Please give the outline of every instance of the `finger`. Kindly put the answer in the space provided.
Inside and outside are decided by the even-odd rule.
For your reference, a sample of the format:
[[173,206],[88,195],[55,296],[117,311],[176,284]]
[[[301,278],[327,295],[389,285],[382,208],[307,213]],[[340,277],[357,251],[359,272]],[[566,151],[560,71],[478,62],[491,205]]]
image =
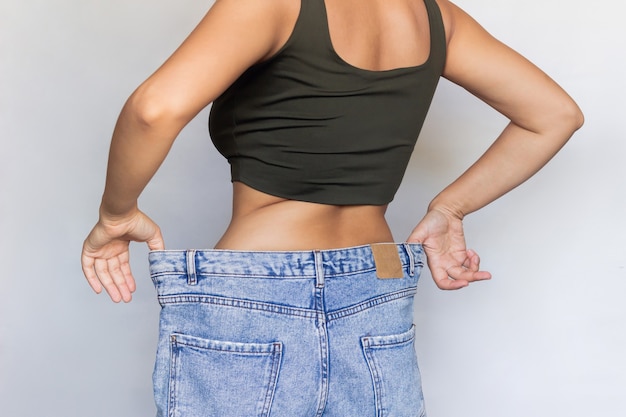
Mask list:
[[117,286],[114,281],[109,272],[108,268],[108,264],[106,260],[102,259],[96,259],[95,264],[95,270],[99,281],[113,302],[121,302],[122,297]]
[[480,267],[480,258],[476,252],[468,248],[467,253],[467,265],[463,265],[465,266],[470,270],[474,272],[475,272],[479,271]]
[[81,265],[83,273],[93,291],[99,294],[102,292],[102,286],[95,271],[94,266],[94,258],[88,256],[83,254],[81,257]]
[[473,273],[472,278],[473,281],[488,280],[493,276],[487,271],[480,271],[480,263],[481,261],[479,255],[474,251],[470,249],[466,252],[468,252],[468,256],[470,260],[470,265],[468,269]]
[[439,289],[448,291],[457,290],[467,287],[470,284],[466,281],[462,280],[455,280],[448,277],[435,282]]
[[427,241],[429,234],[428,228],[422,219],[415,227],[410,234],[406,239],[407,243],[413,243],[422,244]]
[[457,290],[468,286],[470,283],[478,281],[487,280],[491,278],[491,273],[484,271],[471,271],[468,269],[461,266],[456,266],[447,269],[443,268],[431,268],[432,275],[437,287],[443,290]]
[[453,279],[445,269],[441,268],[431,271],[435,283],[439,289],[444,290],[457,290],[468,286],[469,282],[465,280],[461,279]]
[[462,264],[462,267],[469,269],[472,267],[472,261],[470,257],[466,257]]
[[135,292],[136,288],[136,283],[131,271],[129,259],[129,252],[125,252],[119,255],[120,263],[120,268],[123,275],[126,283],[131,293]]
[[120,260],[118,257],[114,257],[107,260],[108,271],[112,279],[114,284],[119,292],[123,301],[127,302],[131,301],[132,295],[129,287],[127,283],[125,274],[122,269]]
[[447,270],[449,277],[455,280],[459,280],[466,281],[469,283],[477,281],[486,280],[491,278],[491,274],[486,271],[473,271],[469,269],[464,267],[459,266],[457,267],[453,267]]
[[128,287],[131,293],[134,293],[136,290],[136,283],[134,278],[132,274],[130,266],[128,262],[121,264],[121,269]]

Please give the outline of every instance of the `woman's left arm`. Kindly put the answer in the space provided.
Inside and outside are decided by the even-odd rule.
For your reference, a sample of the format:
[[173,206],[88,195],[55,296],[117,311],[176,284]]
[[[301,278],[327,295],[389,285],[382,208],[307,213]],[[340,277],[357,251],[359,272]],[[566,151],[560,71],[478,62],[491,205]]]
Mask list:
[[468,15],[456,6],[446,0],[438,0],[447,23],[448,37],[448,54],[443,76],[461,86],[510,119],[509,124],[490,147],[467,171],[435,197],[429,206],[428,213],[409,237],[409,241],[420,241],[425,245],[433,278],[441,289],[454,289],[463,287],[473,281],[489,278],[489,274],[479,271],[477,254],[466,249],[461,222],[464,216],[485,206],[530,178],[556,154],[583,122],[583,116],[577,105],[561,87],[528,60],[494,38]]

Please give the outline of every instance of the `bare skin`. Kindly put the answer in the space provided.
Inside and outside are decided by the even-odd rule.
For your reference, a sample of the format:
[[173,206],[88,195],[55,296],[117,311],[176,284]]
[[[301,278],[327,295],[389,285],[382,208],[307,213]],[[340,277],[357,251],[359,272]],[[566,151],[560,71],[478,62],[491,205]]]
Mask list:
[[[128,263],[130,241],[146,242],[152,251],[165,248],[159,227],[137,208],[137,198],[163,161],[180,130],[203,108],[213,101],[247,68],[274,55],[289,38],[299,12],[300,0],[218,0],[196,29],[164,65],[135,91],[122,110],[112,140],[106,184],[98,222],[84,243],[82,258],[83,271],[93,289],[98,293],[105,289],[113,301],[130,301],[136,285]],[[464,216],[483,207],[528,179],[553,157],[583,121],[582,114],[574,102],[557,84],[531,63],[492,37],[468,15],[447,0],[437,0],[443,15],[448,45],[446,63],[443,76],[463,87],[509,118],[510,123],[485,154],[460,177],[433,199],[425,215],[405,240],[423,244],[433,278],[440,289],[458,289],[492,276],[481,269],[478,255],[466,247],[462,221]],[[233,218],[216,248],[252,250],[290,250],[335,248],[394,240],[384,217],[386,206],[334,206],[288,200],[265,194],[240,183],[233,184]],[[326,0],[331,38],[337,55],[352,66],[374,71],[418,65],[426,60],[429,52],[428,21],[423,0]]]
[[285,199],[269,195],[253,189],[237,181],[233,186],[234,191],[232,220],[226,232],[215,247],[219,249],[255,250],[296,250],[340,248],[378,242],[392,242],[393,238],[384,217],[386,206],[338,206],[310,203]]

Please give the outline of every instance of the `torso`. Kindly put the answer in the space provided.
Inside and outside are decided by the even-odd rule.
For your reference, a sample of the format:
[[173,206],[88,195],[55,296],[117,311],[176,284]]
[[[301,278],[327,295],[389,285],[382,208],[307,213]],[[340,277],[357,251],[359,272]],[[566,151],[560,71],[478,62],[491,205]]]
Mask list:
[[393,238],[384,216],[387,206],[370,206],[364,205],[338,206],[290,200],[272,196],[253,189],[236,181],[233,185],[233,210],[231,222],[225,233],[216,245],[216,249],[251,250],[302,250],[339,248],[379,242],[392,242]]
[[[233,182],[233,213],[230,225],[215,247],[219,249],[248,250],[303,250],[339,248],[379,242],[389,242],[394,240],[385,218],[386,206],[360,205],[339,206],[290,200],[266,194],[239,182]],[[374,71],[419,65],[428,58],[430,44],[428,18],[423,0],[396,0],[392,2],[379,0],[326,0],[330,34],[335,52],[347,63],[356,67]],[[294,15],[285,19],[288,27],[292,27],[297,18],[297,11],[292,8],[287,12]],[[285,43],[291,31],[284,30]]]

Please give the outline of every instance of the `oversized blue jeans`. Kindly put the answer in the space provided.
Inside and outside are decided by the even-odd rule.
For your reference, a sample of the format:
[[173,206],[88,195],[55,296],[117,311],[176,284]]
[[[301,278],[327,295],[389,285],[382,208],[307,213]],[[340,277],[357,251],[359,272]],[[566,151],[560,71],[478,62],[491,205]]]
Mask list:
[[153,379],[158,417],[425,417],[420,376],[414,346],[413,299],[424,260],[423,248],[417,244],[390,244],[399,257],[400,277],[380,279],[377,262],[370,245],[332,250],[284,252],[251,252],[220,250],[154,251],[149,254],[151,276],[156,288],[161,309],[159,345]]

